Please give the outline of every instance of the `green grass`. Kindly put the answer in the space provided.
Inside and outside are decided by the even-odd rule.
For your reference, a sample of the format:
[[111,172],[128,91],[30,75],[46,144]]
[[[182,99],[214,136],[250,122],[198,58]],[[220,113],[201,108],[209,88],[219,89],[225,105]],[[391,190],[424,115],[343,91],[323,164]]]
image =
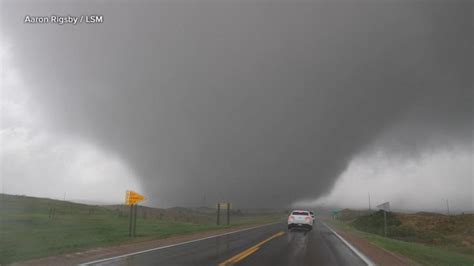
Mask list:
[[[109,208],[45,199],[5,195],[0,195],[0,264],[72,252],[100,246],[115,245],[121,243],[163,238],[172,236],[234,226],[269,222],[277,220],[282,216],[276,213],[259,216],[247,216],[233,217],[229,226],[225,225],[218,226],[212,223],[191,223],[153,218],[144,219],[143,217],[137,217],[137,237],[132,240],[128,237],[128,226],[129,220],[128,216]],[[55,209],[55,217],[50,217],[51,209]]]
[[395,253],[409,258],[423,265],[467,265],[471,266],[474,265],[474,256],[469,254],[465,254],[450,250],[450,247],[441,247],[418,243],[403,241],[384,237],[376,234],[360,231],[348,224],[335,220],[330,220],[329,223],[337,228],[350,233],[367,240],[371,243]]

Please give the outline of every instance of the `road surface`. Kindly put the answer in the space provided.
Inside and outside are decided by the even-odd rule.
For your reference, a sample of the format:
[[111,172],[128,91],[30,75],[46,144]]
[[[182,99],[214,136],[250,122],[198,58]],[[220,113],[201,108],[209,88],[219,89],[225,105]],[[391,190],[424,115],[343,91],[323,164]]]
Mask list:
[[345,244],[325,225],[316,220],[313,231],[288,231],[285,224],[281,223],[264,226],[238,232],[170,246],[94,262],[85,265],[218,265],[222,266],[229,265],[345,265],[368,265]]

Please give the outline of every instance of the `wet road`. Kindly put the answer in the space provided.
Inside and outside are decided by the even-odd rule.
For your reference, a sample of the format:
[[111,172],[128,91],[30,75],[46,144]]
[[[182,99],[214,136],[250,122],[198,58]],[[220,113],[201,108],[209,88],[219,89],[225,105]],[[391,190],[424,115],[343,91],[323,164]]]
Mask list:
[[95,262],[86,265],[218,265],[222,266],[229,265],[336,265],[366,265],[366,263],[347,246],[325,225],[319,222],[315,222],[314,229],[310,231],[288,231],[285,224],[275,224],[229,234],[204,239],[157,249],[135,254]]

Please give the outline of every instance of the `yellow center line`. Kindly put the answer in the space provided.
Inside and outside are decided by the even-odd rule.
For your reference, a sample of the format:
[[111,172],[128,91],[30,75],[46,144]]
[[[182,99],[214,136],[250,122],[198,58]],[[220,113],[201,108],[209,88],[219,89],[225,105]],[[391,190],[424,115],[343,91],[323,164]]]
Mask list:
[[225,266],[232,265],[240,261],[254,253],[259,250],[260,247],[264,244],[277,237],[281,236],[285,234],[283,231],[281,231],[277,233],[266,239],[251,247],[232,257],[219,264],[219,266]]
[[240,261],[249,256],[255,252],[260,248],[258,247],[252,247],[240,253],[226,261],[218,265],[220,266],[227,265],[231,265]]

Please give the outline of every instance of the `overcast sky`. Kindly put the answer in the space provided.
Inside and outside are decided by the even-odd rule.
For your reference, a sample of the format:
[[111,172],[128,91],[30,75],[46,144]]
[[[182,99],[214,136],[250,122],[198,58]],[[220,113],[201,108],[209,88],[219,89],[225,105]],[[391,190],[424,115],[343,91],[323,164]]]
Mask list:
[[[398,209],[444,210],[446,198],[457,211],[473,211],[473,176],[472,1],[275,1],[121,1],[3,1],[1,5],[0,47],[1,51],[1,192],[102,202],[122,202],[126,189],[134,189],[147,195],[147,205],[159,207],[209,205],[219,201],[230,201],[241,207],[282,206],[305,203],[367,208],[369,192],[375,204],[389,200]],[[72,15],[103,15],[104,23],[68,25],[24,23],[25,16]]]

